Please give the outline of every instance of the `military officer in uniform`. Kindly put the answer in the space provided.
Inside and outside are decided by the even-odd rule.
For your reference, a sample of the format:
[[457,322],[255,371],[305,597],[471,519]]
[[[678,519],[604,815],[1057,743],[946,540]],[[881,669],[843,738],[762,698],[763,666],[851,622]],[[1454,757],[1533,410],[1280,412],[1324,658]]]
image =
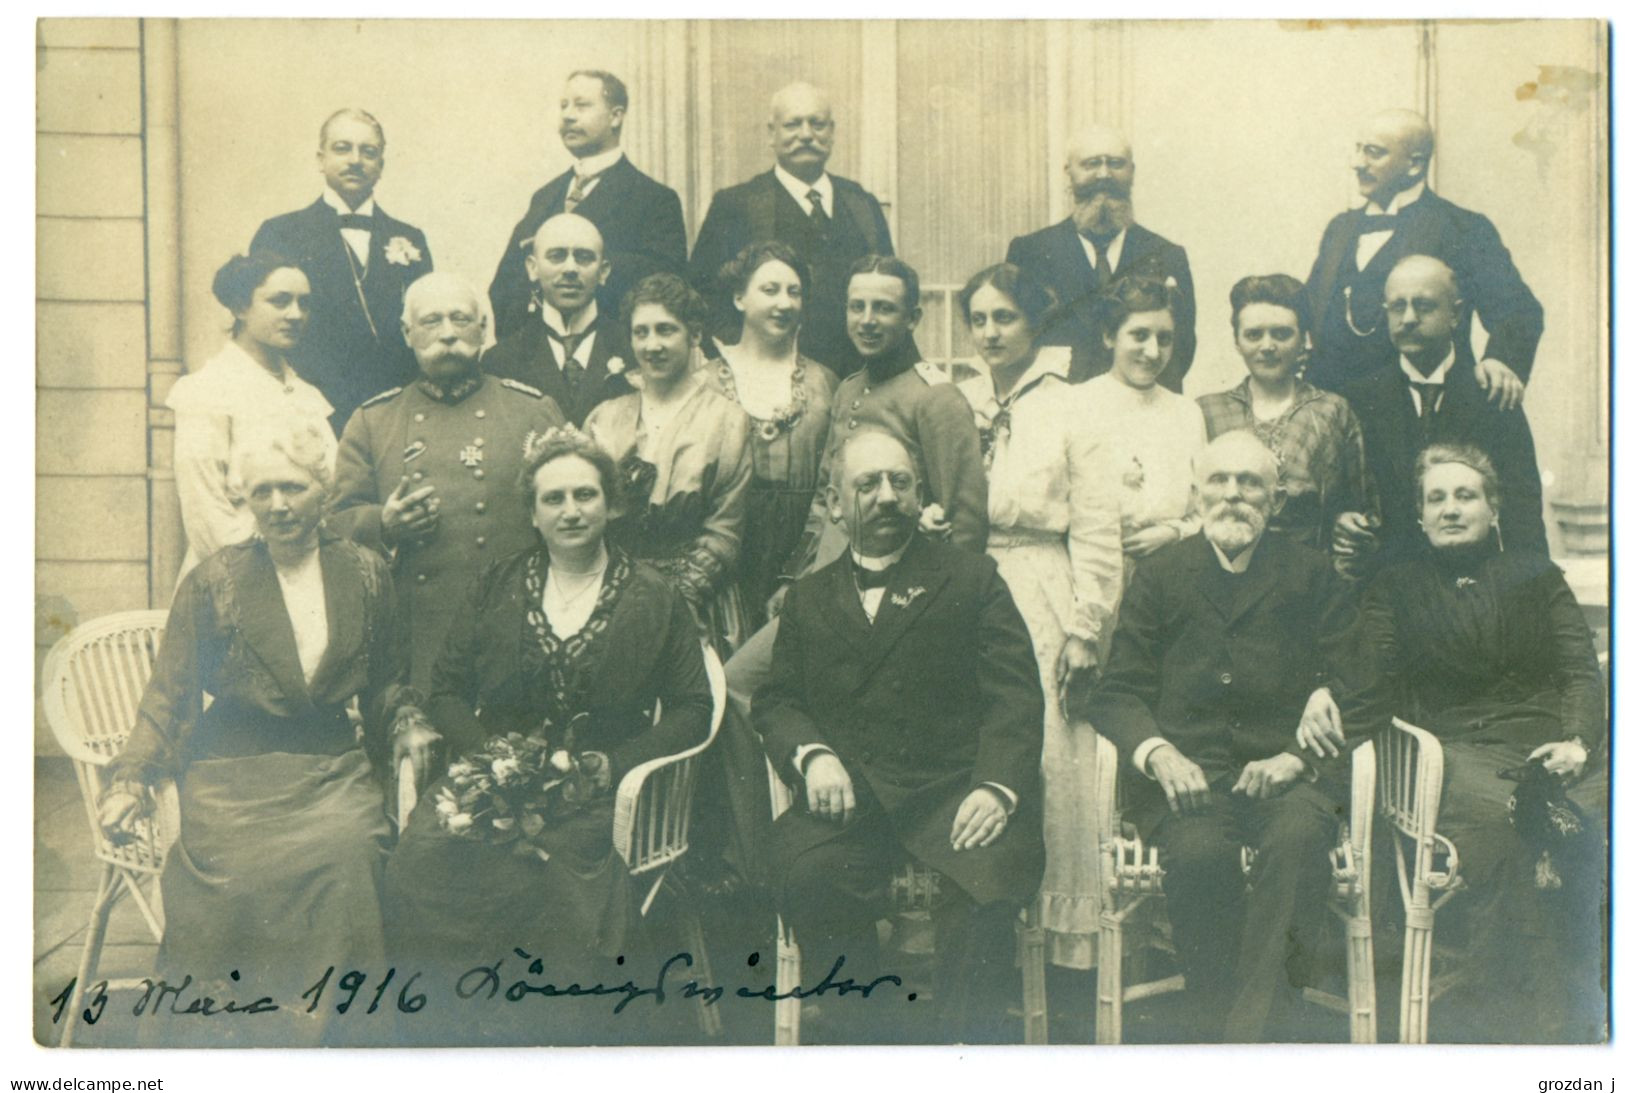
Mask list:
[[514,380],[486,378],[478,363],[487,321],[480,292],[466,278],[436,271],[413,283],[404,300],[402,327],[418,362],[419,376],[409,385],[385,392],[364,403],[349,421],[339,445],[335,503],[328,523],[342,534],[385,553],[393,552],[395,581],[401,600],[399,618],[410,634],[412,684],[425,688],[446,628],[473,578],[490,562],[533,545],[534,532],[519,479],[523,444],[530,433],[542,434],[565,421],[555,402],[534,388]]

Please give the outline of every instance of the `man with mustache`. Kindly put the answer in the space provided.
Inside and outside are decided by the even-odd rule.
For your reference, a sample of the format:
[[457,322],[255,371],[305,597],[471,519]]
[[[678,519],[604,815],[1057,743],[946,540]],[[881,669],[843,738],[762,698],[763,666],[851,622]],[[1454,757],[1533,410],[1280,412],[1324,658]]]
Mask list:
[[689,266],[690,281],[710,304],[714,336],[725,343],[735,340],[739,318],[729,289],[718,274],[748,243],[772,239],[791,245],[809,266],[811,283],[805,299],[798,350],[845,377],[860,363],[846,335],[843,317],[845,273],[855,259],[868,253],[893,254],[889,229],[878,200],[856,182],[825,173],[835,136],[835,120],[827,93],[806,83],[791,83],[773,95],[767,133],[777,161],[773,169],[716,194],[698,234]]
[[331,115],[321,126],[316,162],[327,186],[312,206],[264,221],[249,247],[296,259],[312,284],[312,306],[308,328],[292,355],[299,374],[321,391],[335,410],[330,421],[338,434],[356,407],[379,392],[406,383],[415,371],[412,356],[400,334],[401,304],[406,287],[433,267],[424,232],[383,212],[372,195],[384,168],[385,139],[380,123],[368,112],[348,107]]
[[1376,486],[1378,513],[1342,513],[1334,529],[1333,550],[1353,573],[1368,575],[1396,560],[1425,553],[1428,543],[1421,530],[1415,487],[1415,464],[1422,450],[1432,443],[1469,444],[1487,453],[1500,476],[1502,497],[1498,531],[1505,548],[1549,554],[1543,515],[1542,484],[1530,427],[1521,407],[1505,409],[1486,397],[1458,338],[1468,314],[1456,273],[1438,258],[1413,254],[1394,264],[1384,286],[1383,316],[1391,343],[1385,368],[1350,387],[1346,397],[1362,424],[1367,462]]
[[[1384,283],[1399,261],[1411,255],[1433,256],[1454,270],[1461,286],[1461,317],[1454,335],[1455,354],[1490,403],[1504,410],[1517,408],[1530,377],[1544,321],[1542,307],[1522,279],[1490,219],[1440,198],[1425,182],[1434,146],[1434,132],[1424,117],[1409,110],[1392,109],[1374,115],[1360,129],[1351,164],[1360,196],[1357,206],[1333,218],[1323,236],[1307,285],[1311,313],[1312,355],[1305,379],[1323,389],[1344,395],[1363,378],[1387,371],[1392,360],[1384,314]],[[1481,360],[1475,358],[1471,340],[1472,317],[1476,311],[1489,337]]]
[[591,221],[602,235],[602,255],[615,269],[614,279],[604,278],[598,293],[607,318],[618,319],[621,295],[643,278],[657,272],[682,273],[688,249],[680,199],[674,190],[645,175],[630,162],[619,145],[630,96],[623,81],[610,72],[581,69],[568,75],[560,101],[559,134],[575,165],[534,192],[527,211],[514,227],[489,289],[497,339],[510,338],[542,305],[529,270],[529,246],[541,224],[560,213],[575,213]]
[[[925,864],[944,878],[932,913],[937,925],[936,1005],[943,1043],[997,1039],[1013,984],[1011,949],[1016,912],[1036,889],[1043,862],[1040,771],[1042,695],[1030,637],[998,570],[987,555],[933,540],[917,532],[921,503],[915,459],[898,438],[872,425],[847,435],[831,461],[830,516],[847,528],[850,550],[790,588],[767,682],[757,698],[755,717],[770,759],[798,798],[772,827],[772,890],[802,949],[804,990],[825,980],[867,983],[898,969],[880,964],[874,920],[884,915],[892,875],[905,860]],[[914,999],[914,983],[881,984],[870,998],[820,994],[835,1040],[887,1042],[897,1034],[885,1003]]]
[[1076,206],[1067,220],[1011,241],[1005,260],[1034,272],[1051,290],[1060,304],[1044,342],[1071,347],[1074,354],[1069,378],[1074,384],[1106,372],[1111,367],[1098,317],[1098,298],[1113,284],[1126,276],[1145,276],[1173,283],[1176,338],[1170,362],[1157,382],[1178,393],[1195,353],[1195,301],[1191,273],[1185,249],[1136,223],[1131,196],[1135,170],[1132,149],[1121,131],[1092,125],[1076,136],[1063,167]]
[[480,291],[463,276],[437,272],[420,279],[407,290],[401,327],[418,363],[418,376],[410,385],[385,392],[364,403],[349,421],[339,445],[334,500],[329,522],[335,531],[392,557],[400,623],[411,640],[411,684],[429,693],[433,665],[449,620],[461,608],[470,580],[489,563],[533,544],[534,533],[519,477],[524,441],[531,434],[541,435],[565,421],[554,401],[535,389],[512,379],[487,379],[478,362],[487,324]]
[[[1284,498],[1273,454],[1248,430],[1223,433],[1204,450],[1195,470],[1203,532],[1143,560],[1126,592],[1105,671],[1082,714],[1117,746],[1121,764],[1123,818],[1160,850],[1174,940],[1186,977],[1192,1041],[1254,1042],[1293,1032],[1278,1021],[1289,1014],[1287,987],[1303,987],[1330,880],[1329,852],[1347,799],[1347,752],[1387,719],[1374,658],[1363,639],[1351,587],[1338,578],[1328,557],[1266,530]],[[1335,725],[1342,749],[1305,750],[1294,735],[1304,721]],[[1243,845],[1258,850],[1250,873],[1244,877],[1239,863]]]
[[579,427],[596,404],[631,391],[624,374],[625,363],[616,350],[622,340],[612,333],[620,324],[618,316],[606,313],[596,294],[612,272],[598,227],[580,214],[562,213],[543,222],[523,259],[541,309],[530,312],[486,354],[481,364],[487,375],[518,380],[554,399],[570,422]]

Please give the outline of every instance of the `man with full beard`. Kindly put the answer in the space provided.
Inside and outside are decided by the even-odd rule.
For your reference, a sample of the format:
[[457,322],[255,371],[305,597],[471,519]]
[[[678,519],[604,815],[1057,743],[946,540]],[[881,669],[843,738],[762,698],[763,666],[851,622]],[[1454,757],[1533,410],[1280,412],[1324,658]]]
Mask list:
[[[1191,1040],[1247,1042],[1291,1034],[1277,1023],[1286,1012],[1287,988],[1303,986],[1330,879],[1329,854],[1347,798],[1347,751],[1388,717],[1349,586],[1339,580],[1327,556],[1265,530],[1284,497],[1273,454],[1251,432],[1235,431],[1216,438],[1198,461],[1195,480],[1204,535],[1175,544],[1143,561],[1127,591],[1104,674],[1083,715],[1117,746],[1122,764],[1122,816],[1162,852],[1170,922],[1187,981]],[[1304,749],[1294,738],[1300,723],[1337,726],[1344,748]],[[1242,846],[1258,851],[1248,877],[1240,869]]]
[[1070,217],[1054,225],[1011,241],[1005,260],[1033,271],[1054,293],[1060,305],[1045,337],[1047,343],[1072,347],[1073,360],[1069,378],[1074,384],[1106,372],[1110,365],[1098,319],[1098,297],[1110,286],[1125,276],[1138,275],[1171,282],[1177,290],[1174,299],[1176,337],[1171,360],[1157,382],[1178,393],[1195,354],[1195,299],[1186,250],[1136,223],[1131,197],[1134,174],[1133,152],[1125,135],[1113,129],[1093,125],[1077,135],[1063,167],[1076,205]]

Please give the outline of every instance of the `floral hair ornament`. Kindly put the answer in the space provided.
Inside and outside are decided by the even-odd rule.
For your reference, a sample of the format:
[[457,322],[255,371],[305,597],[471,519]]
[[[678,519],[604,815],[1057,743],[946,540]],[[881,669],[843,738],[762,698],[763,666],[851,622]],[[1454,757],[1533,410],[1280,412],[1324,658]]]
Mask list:
[[535,429],[527,432],[522,444],[522,457],[527,460],[536,456],[547,446],[556,441],[564,441],[574,445],[593,443],[591,438],[573,424],[568,422],[559,426],[552,427],[539,435]]

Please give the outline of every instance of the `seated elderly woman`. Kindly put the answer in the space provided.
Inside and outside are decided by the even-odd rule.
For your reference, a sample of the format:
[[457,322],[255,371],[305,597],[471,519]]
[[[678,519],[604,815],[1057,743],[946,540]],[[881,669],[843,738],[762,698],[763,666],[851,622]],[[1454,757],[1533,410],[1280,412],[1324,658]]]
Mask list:
[[[1466,926],[1466,980],[1435,1009],[1432,1037],[1500,1041],[1593,1041],[1605,1034],[1606,1003],[1601,988],[1603,830],[1607,821],[1604,690],[1590,631],[1561,571],[1544,556],[1501,550],[1498,527],[1499,488],[1495,469],[1483,453],[1468,446],[1436,445],[1423,450],[1417,466],[1418,505],[1429,548],[1427,556],[1390,566],[1374,577],[1366,598],[1367,623],[1398,693],[1400,715],[1435,734],[1443,742],[1445,780],[1437,828],[1458,847],[1465,890],[1437,920],[1440,931]],[[1508,816],[1514,787],[1526,808],[1564,788],[1588,830],[1565,835],[1548,823],[1549,813]]]
[[[412,814],[386,874],[386,930],[392,963],[424,971],[424,989],[437,998],[469,997],[402,1022],[402,1033],[418,1042],[508,1044],[604,1040],[634,1033],[639,1022],[604,1023],[615,1001],[504,996],[516,978],[540,985],[652,983],[659,969],[636,958],[638,913],[624,865],[611,847],[614,788],[624,773],[643,762],[691,747],[705,737],[712,706],[698,635],[685,600],[655,570],[605,542],[605,526],[622,501],[618,469],[608,453],[567,425],[531,442],[525,455],[523,477],[540,543],[492,565],[476,582],[436,661],[428,717],[460,755]],[[423,727],[403,733],[402,750],[421,754]],[[467,971],[500,963],[501,988]]]
[[1363,437],[1354,411],[1341,396],[1320,390],[1299,377],[1310,351],[1308,302],[1303,284],[1289,275],[1244,276],[1230,292],[1234,341],[1250,375],[1234,388],[1198,397],[1209,439],[1238,428],[1251,431],[1277,456],[1285,499],[1269,528],[1312,548],[1330,552],[1334,524],[1341,512],[1369,513],[1375,495],[1365,463]]
[[[391,715],[409,711],[390,575],[384,560],[367,549],[321,533],[320,521],[329,479],[325,427],[286,423],[269,431],[236,436],[235,468],[257,528],[254,537],[209,556],[180,582],[154,671],[126,746],[110,765],[100,823],[116,841],[151,804],[151,788],[166,778],[179,782],[181,830],[161,879],[167,921],[157,973],[177,986],[189,975],[202,993],[248,1001],[268,994],[283,1005],[278,1014],[207,1024],[207,1042],[297,1044],[327,1041],[345,1022],[323,1025],[331,1010],[306,1016],[297,998],[327,967],[378,968],[383,954],[378,888],[389,829],[373,764],[385,758]],[[365,747],[361,746],[345,706],[359,695]]]

